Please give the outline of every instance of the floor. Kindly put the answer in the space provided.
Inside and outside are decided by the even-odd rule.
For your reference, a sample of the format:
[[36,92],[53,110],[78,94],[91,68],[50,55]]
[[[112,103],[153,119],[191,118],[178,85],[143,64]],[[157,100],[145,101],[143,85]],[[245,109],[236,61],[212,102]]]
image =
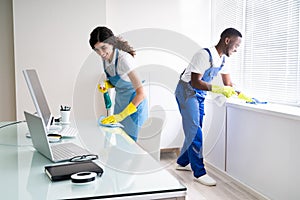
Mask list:
[[183,171],[175,170],[176,165],[176,161],[177,155],[173,152],[165,152],[161,154],[161,164],[165,166],[168,171],[172,174],[179,180],[187,187],[187,195],[186,200],[256,200],[264,198],[259,198],[247,191],[229,178],[223,175],[217,173],[213,170],[206,166],[207,173],[217,181],[217,185],[211,187],[203,185],[193,180],[193,176],[191,171]]

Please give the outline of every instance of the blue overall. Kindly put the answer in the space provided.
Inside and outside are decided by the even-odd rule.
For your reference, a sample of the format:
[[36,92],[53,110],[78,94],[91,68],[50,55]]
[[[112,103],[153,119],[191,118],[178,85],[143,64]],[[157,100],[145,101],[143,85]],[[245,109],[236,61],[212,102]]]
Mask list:
[[[178,84],[175,91],[175,95],[182,118],[183,130],[184,130],[185,138],[181,152],[177,160],[177,163],[182,166],[186,166],[190,163],[195,177],[197,178],[207,173],[204,167],[202,149],[203,149],[202,136],[202,125],[204,113],[204,102],[206,94],[206,91],[200,90],[192,87],[191,84],[181,80],[179,80]],[[225,57],[223,57],[223,61],[220,67],[214,67],[211,54],[209,49],[205,48],[209,55],[210,68],[207,69],[204,73],[201,80],[205,82],[211,82],[213,78],[217,75],[224,65],[225,61]]]
[[[120,77],[117,71],[118,57],[119,53],[118,49],[116,49],[115,72],[115,76],[110,76],[105,69],[105,62],[103,62],[104,64],[104,70],[108,79],[110,82],[115,88],[116,93],[115,100],[114,110],[114,114],[117,114],[124,110],[133,99],[136,95],[136,92],[132,85],[132,83],[124,80]],[[137,107],[137,111],[124,119],[121,123],[124,127],[125,132],[135,141],[137,140],[139,130],[147,118],[148,116],[148,108],[147,101],[145,98]]]

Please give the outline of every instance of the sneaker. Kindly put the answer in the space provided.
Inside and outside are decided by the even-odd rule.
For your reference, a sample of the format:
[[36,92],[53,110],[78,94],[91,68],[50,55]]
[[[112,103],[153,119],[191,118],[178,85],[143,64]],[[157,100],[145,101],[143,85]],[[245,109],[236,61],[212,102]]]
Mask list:
[[186,165],[187,166],[182,166],[178,164],[177,163],[176,170],[188,171],[192,171],[190,164]]
[[216,181],[208,175],[206,174],[197,178],[194,179],[204,185],[209,186],[214,186],[216,185]]

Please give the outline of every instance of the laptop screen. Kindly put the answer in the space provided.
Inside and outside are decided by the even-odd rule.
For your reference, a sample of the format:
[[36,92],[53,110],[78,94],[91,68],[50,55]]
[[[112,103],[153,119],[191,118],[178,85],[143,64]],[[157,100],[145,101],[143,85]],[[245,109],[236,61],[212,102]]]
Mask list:
[[42,119],[44,123],[48,130],[51,123],[52,117],[47,101],[45,96],[40,82],[37,74],[36,70],[32,69],[26,69],[28,70],[23,70],[23,74],[24,76],[29,90],[34,104],[38,114]]

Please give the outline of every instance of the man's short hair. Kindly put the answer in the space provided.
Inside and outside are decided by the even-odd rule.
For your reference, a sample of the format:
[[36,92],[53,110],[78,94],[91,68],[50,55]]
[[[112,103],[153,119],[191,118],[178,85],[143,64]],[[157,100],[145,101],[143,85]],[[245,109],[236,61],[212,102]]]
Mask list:
[[221,34],[221,38],[224,39],[224,38],[233,36],[242,37],[242,34],[237,30],[233,28],[228,28],[224,30]]

